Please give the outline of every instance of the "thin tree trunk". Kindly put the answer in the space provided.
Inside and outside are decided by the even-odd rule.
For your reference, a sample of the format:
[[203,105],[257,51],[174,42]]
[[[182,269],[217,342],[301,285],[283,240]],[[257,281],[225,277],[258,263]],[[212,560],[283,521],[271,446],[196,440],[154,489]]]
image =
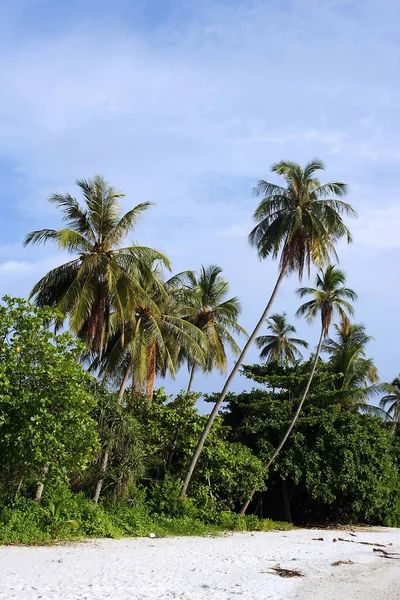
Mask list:
[[104,452],[102,458],[100,469],[100,473],[99,478],[97,481],[94,493],[92,500],[94,504],[97,504],[100,496],[103,485],[105,475],[109,459],[109,452],[108,447]]
[[49,467],[47,463],[42,469],[41,478],[42,476],[42,482],[40,482],[37,486],[34,500],[39,503],[41,500],[42,495],[44,487],[44,480],[47,474]]
[[187,393],[190,393],[191,391],[192,386],[194,378],[195,370],[195,366],[193,366],[191,370],[189,382],[187,390]]
[[128,383],[131,372],[131,365],[129,365],[126,371],[122,382],[118,392],[117,399],[119,403],[121,403],[127,384]]
[[240,514],[245,514],[250,503],[253,497],[256,490],[253,490],[249,498],[245,501],[240,510]]
[[190,463],[180,494],[180,498],[184,498],[186,494],[189,484],[200,455],[206,439],[221,406],[228,392],[232,382],[235,376],[242,364],[248,351],[255,339],[264,322],[277,295],[281,283],[285,274],[285,269],[281,269],[277,280],[268,303],[262,314],[256,326],[245,345],[232,370],[226,381],[218,400],[215,404],[211,412],[200,438]]
[[[307,395],[315,373],[324,337],[324,328],[322,328],[318,345],[312,367],[302,398],[291,422],[286,432],[271,458],[270,458],[266,466],[267,471],[276,459],[287,440],[298,418]],[[249,500],[245,502],[240,511],[240,514],[245,514],[252,497],[256,490],[254,490]]]
[[18,483],[14,496],[14,502],[18,497],[19,493],[24,480],[24,475],[22,475]]
[[149,358],[148,376],[147,378],[146,393],[147,399],[150,403],[152,401],[155,381],[156,363],[156,346],[155,342],[153,342],[150,349]]

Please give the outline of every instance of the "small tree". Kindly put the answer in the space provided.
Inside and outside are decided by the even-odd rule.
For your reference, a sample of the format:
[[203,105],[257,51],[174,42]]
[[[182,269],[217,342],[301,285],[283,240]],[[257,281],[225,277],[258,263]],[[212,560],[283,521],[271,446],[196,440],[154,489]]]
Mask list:
[[260,336],[256,338],[256,345],[261,351],[259,357],[267,362],[277,361],[281,363],[287,362],[289,364],[294,365],[296,361],[303,358],[298,346],[308,348],[308,343],[301,339],[290,337],[290,334],[296,333],[296,328],[287,321],[286,312],[282,314],[276,314],[267,320],[269,334]]
[[84,346],[68,333],[58,335],[49,331],[48,324],[60,315],[51,308],[40,309],[23,300],[5,297],[0,309],[0,448],[3,484],[8,487],[15,485],[14,496],[18,495],[24,481],[31,485],[37,484],[35,499],[40,502],[45,478],[64,479],[69,471],[82,472],[98,446],[95,421],[89,416],[96,402],[88,387],[92,378],[77,362]]

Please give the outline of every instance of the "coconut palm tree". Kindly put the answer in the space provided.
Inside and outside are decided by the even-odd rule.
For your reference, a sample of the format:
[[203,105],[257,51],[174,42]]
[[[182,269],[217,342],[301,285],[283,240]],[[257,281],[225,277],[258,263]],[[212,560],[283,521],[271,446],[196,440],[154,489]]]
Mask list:
[[[203,332],[207,341],[207,350],[206,363],[203,367],[203,372],[210,372],[215,368],[222,373],[226,372],[227,361],[226,346],[234,356],[240,354],[240,349],[233,336],[242,334],[247,335],[246,331],[238,323],[238,319],[241,309],[240,303],[237,297],[229,297],[229,283],[221,275],[223,269],[215,265],[206,266],[202,266],[199,273],[187,272],[187,281],[183,288],[182,311],[186,316],[187,320]],[[191,392],[195,371],[200,366],[188,359],[190,378],[187,391]]]
[[380,402],[380,408],[385,409],[393,421],[394,424],[393,429],[393,433],[395,433],[397,427],[400,423],[400,374],[389,384],[382,384],[382,390],[386,392],[386,393],[382,398]]
[[100,374],[106,379],[119,380],[120,384],[118,396],[120,401],[130,378],[132,379],[132,399],[145,394],[149,402],[152,399],[156,374],[164,378],[168,372],[173,378],[179,365],[178,357],[183,352],[191,361],[204,367],[207,353],[207,341],[202,331],[181,315],[186,312],[179,302],[176,293],[181,280],[188,275],[184,272],[163,283],[158,268],[156,274],[148,281],[140,280],[141,286],[151,300],[152,306],[136,304],[132,314],[127,316],[123,328],[119,325],[111,337],[102,361],[96,361],[91,365],[95,368],[100,367]]
[[356,324],[343,323],[335,326],[336,332],[336,339],[326,339],[322,347],[322,351],[330,355],[329,363],[334,371],[338,376],[335,382],[335,389],[348,392],[351,396],[346,396],[346,404],[351,410],[367,409],[366,401],[368,397],[374,393],[374,386],[379,380],[377,369],[372,359],[366,357],[366,346],[373,338],[366,334],[364,326]]
[[256,248],[260,259],[271,257],[279,260],[279,270],[278,277],[269,300],[261,316],[228,377],[220,395],[211,412],[190,462],[180,496],[184,497],[208,433],[229,390],[231,383],[243,362],[248,350],[257,336],[272,306],[284,277],[296,271],[301,280],[305,268],[309,272],[312,263],[320,267],[328,262],[331,254],[336,255],[335,244],[344,237],[350,243],[351,235],[343,220],[342,215],[355,216],[355,212],[350,205],[339,199],[346,194],[347,187],[343,182],[333,181],[322,184],[317,177],[318,171],[324,170],[323,162],[314,159],[303,168],[296,163],[289,161],[282,161],[272,166],[272,172],[284,178],[285,185],[281,186],[261,179],[254,189],[256,195],[262,199],[254,214],[256,225],[249,235],[250,245]]
[[285,311],[283,314],[276,314],[267,320],[269,330],[272,334],[257,337],[255,341],[258,348],[261,349],[260,358],[266,362],[277,361],[281,363],[287,362],[289,364],[294,365],[298,359],[302,359],[302,355],[297,346],[308,348],[308,343],[301,339],[289,337],[289,335],[296,332],[295,327],[288,323]]
[[[273,464],[287,440],[298,418],[306,398],[316,370],[323,342],[328,335],[333,316],[337,314],[344,325],[348,322],[348,315],[354,315],[353,307],[348,300],[354,301],[357,297],[356,293],[345,286],[345,275],[343,271],[330,264],[324,271],[320,271],[316,276],[316,288],[304,287],[300,288],[296,291],[302,298],[307,295],[311,295],[313,299],[300,306],[296,314],[305,317],[307,321],[312,322],[319,316],[321,321],[321,331],[311,370],[302,397],[291,422],[280,443],[266,465],[267,470]],[[242,515],[246,511],[254,492],[241,509]]]
[[[101,353],[111,329],[112,314],[123,324],[125,312],[130,312],[138,299],[147,307],[149,300],[139,281],[143,270],[148,270],[147,277],[152,275],[147,266],[156,260],[169,267],[168,261],[163,255],[152,249],[135,245],[121,247],[126,235],[132,231],[136,222],[151,204],[147,202],[139,204],[122,215],[119,203],[124,194],[108,184],[102,177],[96,176],[91,180],[77,180],[77,184],[83,194],[84,202],[82,206],[72,195],[55,193],[48,200],[60,210],[66,226],[58,230],[46,229],[32,232],[25,237],[24,245],[56,242],[60,249],[75,255],[72,260],[50,271],[34,287],[31,294],[38,306],[50,305],[58,307],[63,314],[69,316],[71,329],[86,341],[88,349]],[[62,318],[57,325],[62,325]]]

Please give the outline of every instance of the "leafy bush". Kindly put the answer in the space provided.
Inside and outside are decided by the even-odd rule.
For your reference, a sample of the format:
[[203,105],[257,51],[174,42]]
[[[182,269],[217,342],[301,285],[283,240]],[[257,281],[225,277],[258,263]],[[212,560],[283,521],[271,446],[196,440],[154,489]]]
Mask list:
[[54,334],[47,325],[59,316],[58,312],[50,308],[40,309],[23,300],[4,298],[5,304],[0,305],[0,338],[2,342],[0,357],[0,480],[3,484],[3,489],[17,496],[23,486],[35,488],[38,483],[66,480],[68,472],[82,473],[98,447],[95,421],[90,416],[96,401],[89,388],[92,378],[78,362],[83,346],[68,333]]

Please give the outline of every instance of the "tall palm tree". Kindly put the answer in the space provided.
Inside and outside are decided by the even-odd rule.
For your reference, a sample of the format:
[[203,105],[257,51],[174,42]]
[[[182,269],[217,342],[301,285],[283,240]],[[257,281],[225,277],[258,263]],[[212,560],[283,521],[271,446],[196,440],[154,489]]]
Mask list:
[[289,161],[282,161],[272,166],[272,172],[283,177],[286,185],[282,186],[260,179],[254,190],[262,199],[254,214],[256,225],[249,235],[249,243],[256,248],[260,259],[271,257],[279,260],[279,274],[270,298],[260,318],[237,360],[208,419],[191,460],[180,495],[184,497],[208,433],[228,392],[234,378],[265,320],[276,297],[281,283],[286,275],[297,272],[301,280],[305,268],[309,272],[312,263],[320,267],[328,261],[331,254],[336,255],[335,243],[344,237],[350,243],[351,235],[343,220],[342,215],[355,216],[355,212],[350,205],[339,199],[346,194],[347,187],[343,182],[334,181],[322,184],[316,175],[318,171],[325,170],[322,161],[313,160],[303,168],[296,163]]
[[127,316],[123,328],[119,325],[111,338],[101,363],[95,362],[94,367],[100,366],[100,372],[105,379],[120,380],[118,399],[122,399],[128,380],[132,378],[132,398],[146,394],[148,401],[152,400],[156,373],[165,378],[167,372],[174,378],[178,363],[179,354],[183,352],[191,361],[204,366],[206,361],[207,341],[202,331],[181,315],[184,311],[175,293],[183,274],[178,275],[163,283],[159,273],[155,273],[152,280],[139,282],[152,302],[152,306],[137,304],[132,314]]
[[392,419],[394,423],[393,429],[393,433],[395,433],[397,427],[400,423],[400,374],[389,384],[383,384],[382,389],[387,393],[382,398],[380,402],[380,408],[387,410],[387,412]]
[[336,339],[326,339],[322,347],[322,351],[330,355],[329,363],[338,377],[335,382],[335,389],[350,392],[350,396],[346,402],[350,401],[350,409],[366,408],[365,402],[374,391],[374,387],[370,384],[376,384],[379,379],[377,369],[372,359],[366,357],[366,346],[373,338],[366,334],[364,326],[356,324],[343,323],[335,326],[336,332]]
[[132,231],[137,220],[151,204],[147,202],[139,204],[123,215],[119,203],[124,194],[108,184],[102,177],[96,176],[91,180],[77,180],[77,184],[83,194],[84,206],[69,194],[54,193],[48,200],[60,210],[66,226],[58,230],[46,229],[32,232],[25,237],[24,245],[56,242],[59,248],[75,255],[72,260],[50,271],[34,286],[31,295],[39,306],[49,305],[58,307],[64,315],[68,315],[71,329],[86,341],[88,349],[101,353],[111,329],[112,314],[123,322],[125,311],[129,312],[139,297],[146,306],[149,300],[139,281],[142,270],[148,270],[148,265],[155,260],[161,261],[164,265],[169,266],[168,260],[160,253],[152,249],[135,245],[121,247],[126,235]]
[[255,341],[258,348],[261,349],[260,358],[266,362],[277,361],[281,363],[295,364],[297,360],[303,358],[298,346],[308,348],[308,343],[301,339],[289,337],[289,335],[296,332],[295,327],[288,323],[285,311],[283,314],[276,314],[267,320],[269,330],[272,334],[257,337]]
[[[187,282],[183,290],[183,306],[182,310],[186,315],[187,320],[203,332],[207,341],[207,350],[206,363],[203,367],[203,372],[209,372],[217,368],[221,373],[225,373],[227,364],[226,347],[228,347],[234,356],[240,354],[240,348],[232,335],[247,334],[243,327],[239,326],[238,319],[241,309],[240,303],[237,297],[229,297],[229,283],[221,275],[223,269],[215,265],[206,266],[202,266],[199,273],[187,272]],[[195,370],[200,366],[189,359],[188,364],[190,372],[190,378],[187,391],[190,392],[193,382]]]
[[[267,470],[273,464],[287,440],[298,418],[306,398],[317,367],[324,338],[327,338],[333,316],[336,312],[343,323],[348,323],[348,315],[354,315],[353,307],[348,300],[354,301],[357,297],[356,293],[345,286],[345,275],[343,271],[330,264],[325,271],[320,271],[316,276],[316,288],[304,287],[300,288],[296,291],[302,297],[310,294],[313,299],[301,305],[296,314],[304,317],[311,323],[319,315],[321,320],[321,333],[309,376],[302,397],[291,422],[280,443],[266,465]],[[242,514],[246,511],[254,492],[241,509]]]

